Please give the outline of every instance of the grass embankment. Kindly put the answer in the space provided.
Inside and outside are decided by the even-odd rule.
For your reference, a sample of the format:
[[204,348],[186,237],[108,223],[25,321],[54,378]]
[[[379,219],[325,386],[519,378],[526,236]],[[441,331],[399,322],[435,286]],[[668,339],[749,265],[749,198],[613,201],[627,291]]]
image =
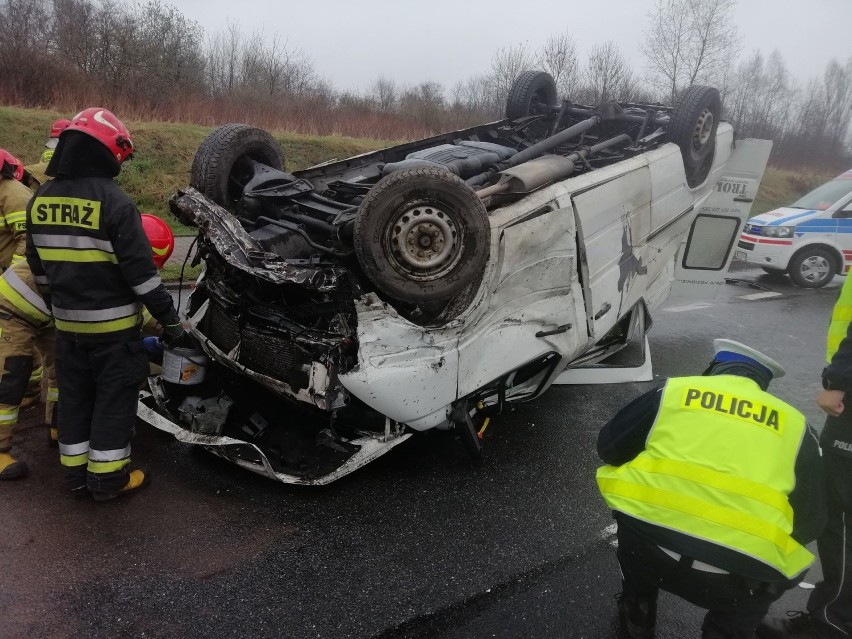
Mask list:
[[[160,216],[180,235],[193,234],[193,230],[178,223],[168,210],[168,200],[176,190],[188,184],[191,164],[197,148],[214,127],[168,123],[127,121],[137,149],[133,160],[125,165],[118,181],[143,211]],[[282,147],[287,170],[298,170],[335,158],[343,158],[392,145],[388,141],[331,136],[309,136],[280,131],[271,131]],[[0,147],[5,148],[28,164],[38,162],[52,122],[57,118],[71,115],[49,111],[0,107]],[[769,168],[765,175],[752,210],[752,216],[789,203],[833,176],[821,176]],[[165,279],[177,279],[181,264],[172,258],[163,273]],[[184,275],[194,279],[196,269]]]
[[[177,233],[192,234],[192,230],[179,224],[168,211],[168,200],[176,190],[188,184],[191,164],[197,148],[214,127],[169,123],[125,121],[133,136],[136,151],[132,160],[124,165],[118,181],[143,212],[156,214],[166,220]],[[309,136],[280,131],[271,131],[281,146],[287,170],[298,170],[335,158],[343,158],[388,146],[393,143],[379,140],[349,138],[340,136]],[[0,107],[0,148],[5,148],[28,164],[37,163],[43,151],[51,124],[56,119],[70,115],[49,111]]]
[[[193,229],[180,224],[168,211],[168,200],[175,191],[189,183],[190,168],[197,148],[214,127],[156,122],[143,122],[129,120],[125,122],[132,133],[136,150],[133,160],[124,165],[118,181],[143,212],[154,214],[164,219],[177,235],[194,235]],[[309,136],[280,131],[271,131],[281,146],[287,170],[299,170],[335,158],[343,158],[389,146],[392,142],[336,136]],[[39,162],[52,122],[56,119],[70,115],[49,111],[0,107],[0,148],[5,148],[27,164]],[[176,254],[161,272],[164,280],[178,280],[183,256],[178,260]],[[194,280],[200,269],[187,267],[185,279]]]

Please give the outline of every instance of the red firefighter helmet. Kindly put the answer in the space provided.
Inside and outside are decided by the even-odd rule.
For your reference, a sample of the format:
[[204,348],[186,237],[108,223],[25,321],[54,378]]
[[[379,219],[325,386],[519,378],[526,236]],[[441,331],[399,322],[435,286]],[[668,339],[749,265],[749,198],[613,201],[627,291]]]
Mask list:
[[126,127],[111,111],[98,107],[92,107],[86,109],[73,117],[70,124],[64,129],[63,133],[67,131],[80,131],[93,137],[106,146],[115,159],[121,164],[132,156],[134,150],[130,134]]
[[67,119],[56,119],[52,125],[50,131],[49,139],[45,145],[46,148],[51,149],[55,149],[58,143],[58,138],[61,132],[71,124],[71,121]]
[[143,229],[152,247],[154,262],[158,269],[162,268],[174,250],[175,240],[173,232],[167,224],[160,218],[150,214],[141,214]]
[[0,148],[0,175],[9,179],[22,180],[24,173],[24,166],[22,162],[4,149]]
[[71,124],[71,120],[65,119],[58,119],[54,121],[51,127],[50,134],[49,138],[58,138],[61,132]]

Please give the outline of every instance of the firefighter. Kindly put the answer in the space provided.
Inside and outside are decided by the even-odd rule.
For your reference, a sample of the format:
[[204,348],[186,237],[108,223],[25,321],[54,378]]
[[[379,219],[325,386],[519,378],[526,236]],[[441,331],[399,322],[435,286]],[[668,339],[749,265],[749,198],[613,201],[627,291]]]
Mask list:
[[650,390],[626,406],[607,423],[599,434],[598,453],[607,465],[598,469],[597,483],[618,524],[618,558],[624,582],[618,606],[624,627],[633,639],[654,637],[658,589],[666,590],[708,610],[702,628],[702,638],[753,638],[756,628],[774,600],[797,583],[814,558],[803,545],[816,538],[825,522],[824,489],[817,436],[799,411],[765,391],[773,377],[784,376],[784,369],[768,356],[735,341],[715,339],[715,358],[703,376],[670,378],[662,388]]
[[[143,229],[151,246],[154,263],[158,270],[162,269],[174,250],[175,240],[172,230],[162,219],[150,214],[141,214]],[[145,337],[146,351],[152,348],[147,338],[152,337],[159,338],[162,334],[162,327],[146,308],[143,308],[143,322],[142,333]],[[161,350],[160,344],[155,349]]]
[[33,193],[20,181],[26,177],[23,163],[6,150],[0,148],[0,269],[5,270],[11,263],[23,261],[26,242],[26,206]]
[[137,207],[113,181],[133,151],[131,136],[123,123],[111,111],[96,107],[79,112],[62,133],[46,172],[52,179],[38,189],[26,212],[30,228],[27,243],[27,258],[36,281],[51,302],[56,328],[56,363],[60,392],[58,411],[60,457],[70,490],[77,495],[91,494],[98,502],[133,493],[149,485],[149,474],[143,469],[130,469],[131,439],[135,422],[138,387],[148,372],[148,361],[143,351],[140,333],[143,304],[163,326],[166,344],[178,344],[185,336],[174,305],[157,272]]
[[4,372],[0,380],[0,480],[13,479],[25,476],[29,470],[25,462],[15,460],[10,453],[13,431],[18,419],[18,414],[33,366],[34,358],[39,352],[43,354],[43,364],[48,374],[48,389],[44,421],[50,426],[51,440],[56,441],[55,413],[54,408],[58,395],[53,363],[54,335],[50,310],[38,291],[27,262],[19,262],[7,269],[0,279],[0,358]]
[[[32,277],[25,261],[17,261],[4,274],[0,280],[0,357],[3,363],[0,379],[0,480],[14,479],[27,474],[26,462],[18,461],[10,454],[13,431],[17,422],[19,409],[33,369],[33,356],[38,354],[37,348],[45,351],[44,364],[48,370],[49,385],[45,413],[45,422],[51,425],[57,389],[53,373],[51,332],[48,327],[51,320],[49,312],[43,300],[33,289]],[[9,224],[23,226],[26,205],[32,194],[20,181],[24,176],[23,163],[0,148],[0,162],[0,212]]]
[[59,134],[70,124],[70,120],[64,119],[57,119],[52,124],[48,140],[45,145],[46,149],[42,154],[39,163],[26,166],[27,170],[41,185],[49,179],[45,173],[46,168],[51,158],[58,143]]

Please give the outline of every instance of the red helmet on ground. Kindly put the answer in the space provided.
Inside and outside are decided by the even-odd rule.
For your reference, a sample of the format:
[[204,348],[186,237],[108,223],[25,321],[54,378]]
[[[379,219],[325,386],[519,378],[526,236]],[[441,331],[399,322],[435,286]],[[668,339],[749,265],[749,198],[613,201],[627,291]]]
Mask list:
[[88,134],[104,144],[116,160],[121,164],[133,155],[133,144],[128,129],[111,111],[98,107],[92,107],[84,110],[72,118],[71,122],[63,132],[72,131],[78,131]]
[[22,180],[24,173],[24,166],[22,162],[4,149],[0,148],[0,175],[9,179]]
[[154,262],[158,269],[162,268],[174,250],[175,240],[174,235],[167,223],[160,218],[150,214],[141,214],[143,229],[152,247]]

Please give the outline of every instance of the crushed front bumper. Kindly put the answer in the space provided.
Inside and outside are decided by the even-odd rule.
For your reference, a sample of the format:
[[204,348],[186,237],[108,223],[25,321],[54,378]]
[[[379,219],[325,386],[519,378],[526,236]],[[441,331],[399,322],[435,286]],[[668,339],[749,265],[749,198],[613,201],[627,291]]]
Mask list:
[[263,450],[255,444],[224,435],[209,435],[191,431],[178,424],[163,405],[163,400],[157,376],[149,379],[149,390],[141,390],[137,410],[137,417],[155,428],[171,434],[179,441],[204,447],[211,452],[243,468],[286,484],[309,485],[322,485],[330,483],[358,469],[389,451],[410,437],[412,433],[402,433],[388,418],[385,432],[381,434],[368,434],[346,441],[347,445],[359,447],[357,451],[331,472],[319,476],[303,477],[276,471]]

